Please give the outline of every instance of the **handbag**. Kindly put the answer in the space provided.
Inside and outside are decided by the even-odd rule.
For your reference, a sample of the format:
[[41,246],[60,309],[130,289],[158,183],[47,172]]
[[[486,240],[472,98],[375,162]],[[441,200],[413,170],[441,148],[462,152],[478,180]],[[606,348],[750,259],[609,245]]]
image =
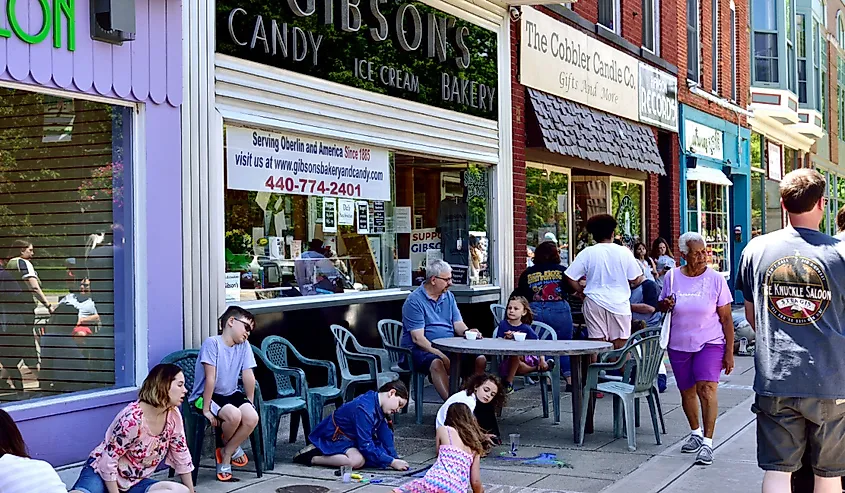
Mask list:
[[[668,347],[670,335],[672,312],[668,310],[665,314],[663,318],[660,335],[660,341],[659,341],[661,349],[665,349]],[[669,291],[669,296],[673,295],[672,294],[674,269],[668,273],[668,280],[670,288]]]

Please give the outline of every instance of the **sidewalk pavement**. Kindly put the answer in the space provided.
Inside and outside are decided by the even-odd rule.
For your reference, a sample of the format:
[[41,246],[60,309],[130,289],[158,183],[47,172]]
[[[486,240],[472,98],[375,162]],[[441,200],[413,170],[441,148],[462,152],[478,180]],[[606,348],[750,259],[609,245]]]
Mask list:
[[[503,441],[508,442],[509,433],[521,434],[519,457],[529,459],[542,454],[554,454],[557,463],[527,463],[505,459],[502,455],[508,446],[495,448],[481,463],[483,482],[488,493],[531,493],[554,492],[564,493],[705,491],[710,486],[743,485],[730,491],[755,491],[762,477],[754,461],[754,434],[750,409],[754,371],[753,358],[737,357],[735,372],[729,376],[722,375],[719,392],[720,416],[717,426],[715,463],[708,468],[693,465],[694,456],[680,454],[680,441],[690,432],[680,404],[680,396],[670,372],[668,391],[660,395],[668,434],[660,434],[661,446],[655,443],[647,403],[641,402],[642,426],[637,429],[637,451],[628,452],[626,438],[613,439],[612,400],[609,396],[597,401],[594,434],[586,436],[583,447],[574,445],[572,435],[571,395],[565,394],[561,399],[561,424],[554,425],[551,418],[543,418],[538,386],[520,387],[517,379],[517,392],[512,394],[500,420]],[[288,424],[285,419],[280,426],[275,469],[257,479],[252,465],[235,472],[238,483],[221,483],[215,480],[213,457],[210,449],[204,454],[196,490],[201,493],[248,493],[323,492],[327,491],[384,492],[409,479],[402,473],[373,470],[362,471],[365,478],[384,480],[382,485],[354,483],[344,485],[333,475],[335,470],[291,464],[291,458],[305,443],[301,432],[295,444],[287,443]],[[433,464],[436,456],[433,438],[435,414],[442,401],[430,386],[426,389],[423,425],[415,425],[413,403],[408,414],[400,415],[396,427],[396,448],[414,470]],[[78,467],[60,471],[68,486],[73,484],[79,471]]]

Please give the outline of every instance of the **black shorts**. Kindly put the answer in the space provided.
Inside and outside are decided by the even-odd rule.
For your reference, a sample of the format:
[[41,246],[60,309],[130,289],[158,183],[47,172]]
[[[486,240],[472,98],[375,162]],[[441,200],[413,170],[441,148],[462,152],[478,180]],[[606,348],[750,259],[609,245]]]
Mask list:
[[845,399],[790,398],[782,397],[770,397],[757,395],[751,410],[756,414],[757,428],[757,454],[759,467],[766,471],[776,471],[794,473],[802,467],[802,457],[809,444],[811,454],[810,461],[814,474],[821,477],[834,477],[845,476],[845,425]]
[[227,405],[231,405],[239,409],[242,405],[247,404],[252,405],[243,392],[239,391],[236,391],[232,394],[226,396],[215,393],[212,396],[212,401],[211,412],[216,416],[218,415],[219,411]]

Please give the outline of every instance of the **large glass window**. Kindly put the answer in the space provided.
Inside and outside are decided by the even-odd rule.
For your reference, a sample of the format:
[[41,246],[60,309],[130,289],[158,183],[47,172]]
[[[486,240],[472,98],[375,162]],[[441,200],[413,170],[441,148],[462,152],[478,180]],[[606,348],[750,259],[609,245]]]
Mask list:
[[[226,128],[226,164],[225,221],[227,296],[232,301],[335,294],[412,286],[423,282],[426,263],[439,257],[452,264],[455,287],[491,283],[490,249],[491,243],[488,208],[490,193],[489,169],[472,163],[411,156],[363,145],[230,126]],[[273,163],[256,171],[255,167],[261,157]]]
[[619,4],[620,0],[598,0],[598,24],[618,34],[621,34],[620,21],[620,6]]
[[700,9],[698,0],[686,0],[687,8],[686,22],[687,26],[687,78],[695,82],[699,82],[700,78],[700,58],[699,29]]
[[570,175],[561,171],[556,171],[549,167],[526,167],[526,174],[527,243],[529,259],[533,256],[533,249],[541,243],[548,240],[550,235],[558,242],[562,263],[568,266],[570,259],[569,253],[570,237],[569,233],[570,187]]
[[575,244],[573,258],[583,249],[595,243],[586,229],[587,220],[591,217],[598,214],[606,214],[610,212],[608,201],[608,176],[573,176],[573,192],[574,196],[573,215],[573,231]]
[[131,218],[132,108],[0,87],[0,243],[2,247],[0,269],[0,403],[134,384],[134,362]]
[[618,224],[615,238],[633,250],[634,244],[645,239],[643,224],[643,202],[645,186],[643,182],[622,180],[611,178],[611,213],[616,219]]
[[707,243],[709,265],[715,270],[725,273],[730,272],[730,262],[729,247],[731,239],[728,228],[728,187],[726,186],[693,180],[688,180],[687,188],[688,228],[692,231],[696,231],[703,235]]
[[755,82],[774,83],[779,82],[778,63],[777,19],[776,0],[755,0],[753,4],[754,54],[754,78]]

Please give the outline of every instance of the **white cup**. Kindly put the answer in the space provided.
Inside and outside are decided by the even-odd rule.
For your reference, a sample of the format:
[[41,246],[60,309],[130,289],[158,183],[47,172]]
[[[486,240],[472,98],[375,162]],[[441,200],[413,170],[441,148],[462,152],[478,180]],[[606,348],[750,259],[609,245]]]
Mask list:
[[525,341],[526,337],[526,333],[522,332],[514,332],[513,334],[514,340],[519,341]]
[[476,340],[478,335],[477,332],[471,331],[466,331],[465,334],[465,338],[468,340]]

